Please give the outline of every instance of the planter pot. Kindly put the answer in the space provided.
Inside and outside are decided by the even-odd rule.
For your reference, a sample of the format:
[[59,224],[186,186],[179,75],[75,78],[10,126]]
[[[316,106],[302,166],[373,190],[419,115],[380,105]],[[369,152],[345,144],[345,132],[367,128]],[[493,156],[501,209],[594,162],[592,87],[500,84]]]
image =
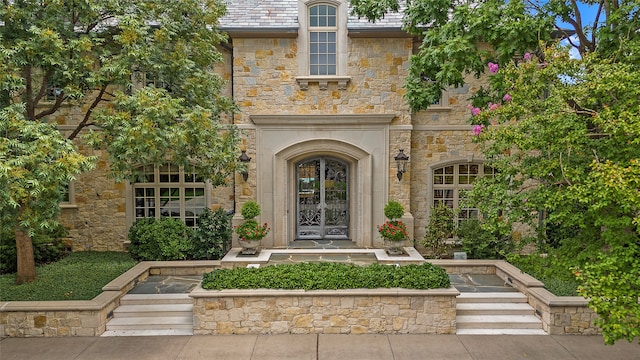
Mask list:
[[258,251],[258,247],[260,246],[261,239],[255,239],[247,240],[239,237],[238,241],[239,243],[242,247],[241,254],[244,255],[256,255]]
[[392,240],[385,238],[384,241],[385,251],[386,251],[388,255],[396,256],[405,254],[403,248],[405,244],[405,240]]

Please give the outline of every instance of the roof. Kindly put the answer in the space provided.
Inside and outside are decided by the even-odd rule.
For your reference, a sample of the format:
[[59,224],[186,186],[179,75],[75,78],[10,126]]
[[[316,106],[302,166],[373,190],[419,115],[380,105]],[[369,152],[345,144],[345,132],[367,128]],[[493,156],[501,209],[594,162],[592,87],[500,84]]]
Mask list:
[[[226,0],[227,13],[224,17],[220,19],[220,25],[223,30],[228,29],[296,29],[299,27],[298,18],[298,1],[294,0]],[[377,29],[400,29],[402,26],[402,13],[389,13],[382,19],[373,23],[364,18],[358,19],[358,17],[350,14],[348,18],[348,29],[370,30]]]

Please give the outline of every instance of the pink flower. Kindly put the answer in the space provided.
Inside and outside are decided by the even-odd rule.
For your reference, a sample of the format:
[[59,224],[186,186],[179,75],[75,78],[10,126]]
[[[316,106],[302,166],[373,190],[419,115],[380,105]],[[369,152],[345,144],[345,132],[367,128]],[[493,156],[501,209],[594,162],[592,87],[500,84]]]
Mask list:
[[526,52],[528,53],[525,53],[523,58],[524,58],[525,61],[527,61],[531,60],[531,56],[532,57],[530,53]]
[[472,132],[474,136],[477,136],[481,134],[484,128],[484,125],[474,125],[472,129]]
[[495,103],[497,104],[494,104],[490,102],[489,104],[489,108],[490,110],[494,110],[498,108],[499,106],[499,104]]
[[473,116],[477,116],[481,111],[479,108],[475,107],[471,109],[471,112]]
[[489,62],[488,65],[489,71],[494,74],[497,73],[499,69],[499,65],[491,62]]
[[504,95],[502,99],[504,102],[508,102],[512,100],[512,98],[508,93]]

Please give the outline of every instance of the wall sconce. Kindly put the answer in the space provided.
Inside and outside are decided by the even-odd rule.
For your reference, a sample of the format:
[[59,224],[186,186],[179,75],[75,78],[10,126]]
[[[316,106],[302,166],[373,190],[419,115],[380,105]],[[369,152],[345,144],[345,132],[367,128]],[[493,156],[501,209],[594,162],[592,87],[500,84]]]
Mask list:
[[397,170],[397,177],[399,181],[402,180],[403,175],[406,171],[409,158],[405,153],[404,155],[404,149],[400,149],[399,152],[394,158],[396,162]]
[[[248,163],[251,161],[251,157],[250,157],[246,154],[246,150],[241,150],[241,154],[238,159],[240,162],[244,163]],[[247,169],[242,172],[241,173],[242,176],[244,181],[246,182],[248,179],[248,169]]]

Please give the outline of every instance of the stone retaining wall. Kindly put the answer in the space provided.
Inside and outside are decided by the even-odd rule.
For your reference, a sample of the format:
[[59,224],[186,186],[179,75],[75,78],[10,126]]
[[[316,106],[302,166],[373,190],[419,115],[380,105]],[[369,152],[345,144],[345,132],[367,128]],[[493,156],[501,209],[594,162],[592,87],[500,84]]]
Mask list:
[[326,291],[280,290],[234,290],[212,291],[197,288],[190,294],[194,299],[194,333],[199,335],[210,334],[316,334],[456,334],[456,297],[459,293],[455,288],[427,290],[385,289],[365,289]]
[[552,335],[592,335],[601,333],[600,329],[595,326],[595,320],[598,316],[588,306],[588,300],[578,296],[556,296],[544,288],[544,284],[507,262],[500,260],[427,260],[433,264],[442,267],[450,274],[495,274],[507,283],[527,295],[528,303],[535,309],[537,317],[541,318],[543,325],[543,330]]
[[106,323],[111,319],[113,310],[120,305],[120,298],[133,288],[137,283],[144,280],[150,275],[196,275],[211,271],[220,266],[220,261],[168,261],[164,262],[141,262],[102,288],[103,292],[92,300],[82,301],[26,301],[0,302],[0,337],[55,337],[78,336],[99,336],[106,330]]

